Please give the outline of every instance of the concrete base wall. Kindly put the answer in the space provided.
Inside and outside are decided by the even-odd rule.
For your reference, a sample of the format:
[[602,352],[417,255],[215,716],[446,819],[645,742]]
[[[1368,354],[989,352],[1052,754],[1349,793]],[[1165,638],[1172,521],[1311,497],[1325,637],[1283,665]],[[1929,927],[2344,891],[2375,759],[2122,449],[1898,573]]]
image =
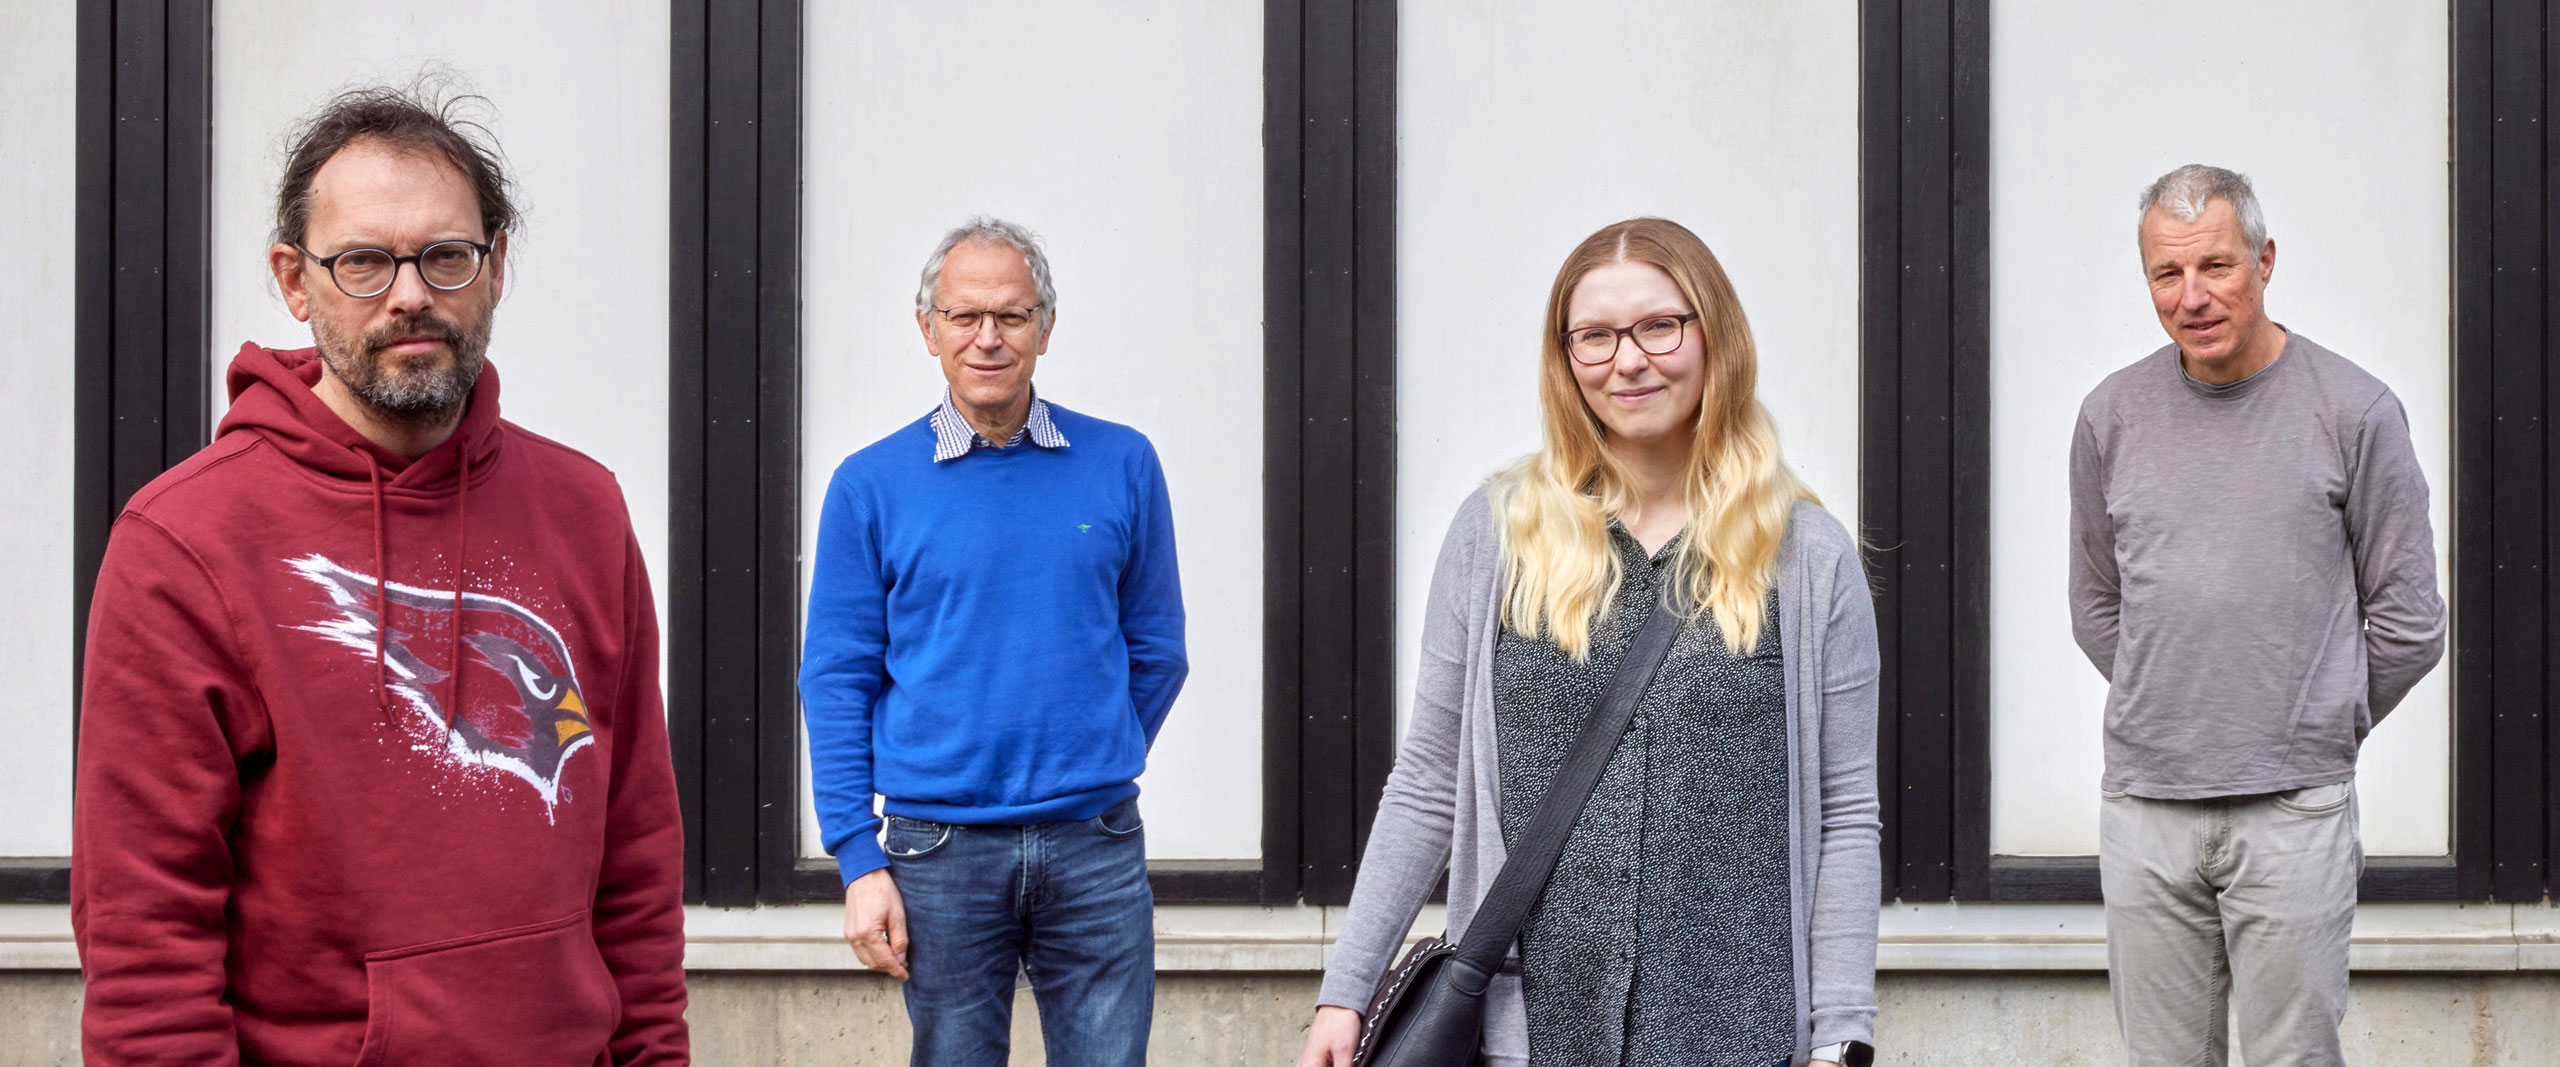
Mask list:
[[[2084,973],[1887,973],[1880,976],[1882,1064],[2059,1067],[2121,1067],[2104,976]],[[697,1062],[710,1067],[892,1067],[906,1063],[907,1027],[895,984],[861,974],[718,972],[691,977],[692,1013]],[[2481,1067],[2551,1063],[2560,1042],[2560,978],[2531,972],[2490,975],[2358,974],[2345,1034],[2349,1063],[2374,1067]],[[1150,1063],[1167,1067],[1270,1066],[1294,1062],[1317,983],[1313,974],[1218,974],[1162,975]],[[77,976],[51,972],[0,972],[0,1067],[67,1067],[77,1064]],[[1036,1014],[1026,992],[1017,1003],[1014,1064],[1041,1064]]]

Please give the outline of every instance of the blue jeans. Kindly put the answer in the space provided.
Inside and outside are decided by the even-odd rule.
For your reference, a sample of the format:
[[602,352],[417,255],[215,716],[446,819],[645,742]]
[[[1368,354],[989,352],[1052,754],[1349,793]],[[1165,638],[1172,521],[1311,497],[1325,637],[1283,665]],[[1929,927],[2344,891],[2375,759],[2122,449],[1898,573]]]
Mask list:
[[910,941],[904,997],[914,1034],[913,1067],[1003,1067],[1007,1062],[1016,969],[1028,973],[1038,1007],[1048,1062],[1053,1067],[1143,1067],[1151,1022],[1154,970],[1151,891],[1147,879],[1142,825],[1134,797],[1093,819],[1018,826],[964,826],[889,816],[883,842],[906,912]]

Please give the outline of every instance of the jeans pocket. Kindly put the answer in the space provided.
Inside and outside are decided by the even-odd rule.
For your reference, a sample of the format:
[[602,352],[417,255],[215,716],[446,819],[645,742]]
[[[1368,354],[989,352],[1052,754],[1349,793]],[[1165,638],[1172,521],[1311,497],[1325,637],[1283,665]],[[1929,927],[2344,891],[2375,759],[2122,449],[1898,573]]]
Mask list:
[[2120,800],[2125,798],[2129,795],[2128,791],[2118,790],[2109,790],[2101,788],[2099,792],[2102,800]]
[[1132,797],[1116,804],[1094,820],[1095,825],[1104,835],[1114,838],[1125,838],[1135,836],[1143,830],[1143,820],[1139,812],[1136,798]]
[[952,825],[891,815],[884,820],[886,828],[882,843],[883,852],[892,860],[915,860],[934,853],[949,843],[955,829]]
[[2293,814],[2307,816],[2320,816],[2332,814],[2345,809],[2351,796],[2352,785],[2348,783],[2334,783],[2323,785],[2309,786],[2270,794],[2275,807]]

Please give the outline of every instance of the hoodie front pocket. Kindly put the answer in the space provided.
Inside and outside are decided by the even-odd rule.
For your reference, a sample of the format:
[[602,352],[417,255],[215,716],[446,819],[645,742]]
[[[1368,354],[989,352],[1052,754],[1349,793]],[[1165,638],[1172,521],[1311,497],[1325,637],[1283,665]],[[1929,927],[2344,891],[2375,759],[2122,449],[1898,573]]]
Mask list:
[[358,1067],[410,1067],[414,1065],[524,1065],[528,1067],[589,1067],[604,1053],[620,1015],[619,996],[595,944],[587,912],[555,920],[366,955],[369,1014]]

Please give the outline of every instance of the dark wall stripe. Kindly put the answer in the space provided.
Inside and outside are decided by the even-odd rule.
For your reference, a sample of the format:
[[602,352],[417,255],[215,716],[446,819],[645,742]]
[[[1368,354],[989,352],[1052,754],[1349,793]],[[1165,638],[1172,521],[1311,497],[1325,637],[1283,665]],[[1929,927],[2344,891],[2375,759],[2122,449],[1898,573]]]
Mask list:
[[[83,0],[77,11],[77,180],[75,272],[75,614],[82,623],[112,522],[132,493],[208,441],[206,278],[211,44],[206,0],[119,3]],[[78,648],[86,627],[75,627],[75,680]]]
[[[1272,0],[1266,35],[1266,689],[1265,898],[1330,904],[1348,901],[1361,848],[1394,752],[1394,75],[1396,7],[1390,0]],[[1276,868],[1294,859],[1294,880]]]
[[708,16],[704,0],[672,0],[670,111],[671,135],[669,314],[669,484],[668,599],[664,659],[669,688],[665,695],[684,837],[684,898],[690,903],[704,900],[705,834],[704,685],[707,669],[700,628],[707,617],[702,575],[705,549],[704,470],[705,315],[701,303],[707,274],[702,245],[707,227],[707,56],[704,39]]
[[801,3],[797,0],[766,0],[761,4],[759,81],[752,125],[757,131],[759,251],[755,273],[759,339],[753,434],[758,455],[757,490],[760,499],[786,501],[787,508],[763,508],[755,540],[758,653],[756,824],[759,900],[784,903],[792,899],[791,871],[799,852],[797,673],[799,650],[798,560],[800,503],[799,278],[801,247],[800,170]]
[[1867,565],[1874,582],[1880,665],[1877,775],[1883,828],[1881,837],[1882,897],[1893,900],[1902,886],[1900,835],[1903,784],[1899,759],[1902,732],[1893,695],[1900,689],[1900,630],[1889,622],[1902,612],[1901,584],[1888,579],[1898,545],[1886,535],[1902,527],[1900,450],[1890,444],[1898,431],[1902,378],[1887,339],[1897,337],[1901,318],[1901,248],[1899,220],[1901,156],[1901,6],[1898,0],[1862,0],[1860,59],[1861,401],[1860,538],[1873,549]]
[[1990,208],[1989,3],[1984,0],[1951,4],[1949,150],[1951,247],[1947,267],[1950,280],[1949,323],[1953,341],[1948,377],[1952,425],[1952,511],[1949,685],[1952,699],[1951,892],[1960,899],[1983,899],[1988,891],[1990,799],[1989,571],[1991,466],[1989,352],[1991,284],[1989,262]]
[[2554,250],[2560,250],[2560,201],[2552,197],[2553,168],[2560,152],[2552,131],[2560,54],[2550,39],[2560,8],[2553,0],[2459,0],[2454,9],[2455,446],[2456,462],[2454,597],[2455,636],[2457,847],[2464,896],[2528,902],[2546,894],[2551,857],[2560,855],[2560,821],[2553,818],[2560,735],[2549,727],[2553,666],[2560,658],[2549,630],[2559,607],[2548,564],[2560,551],[2551,429],[2560,394],[2549,381],[2553,322],[2560,317],[2560,285],[2554,285]]
[[2493,338],[2479,302],[2491,274],[2488,256],[2478,243],[2489,234],[2491,184],[2476,163],[2490,157],[2488,137],[2494,124],[2478,120],[2491,112],[2493,73],[2485,62],[2491,38],[2485,2],[2456,0],[2452,29],[2452,227],[2455,243],[2451,335],[2453,354],[2453,521],[2449,583],[2450,632],[2456,645],[2442,669],[2450,670],[2455,719],[2452,774],[2458,855],[2481,861],[2460,865],[2461,896],[2477,899],[2489,897],[2491,875],[2484,833],[2494,817],[2493,797],[2475,784],[2493,781],[2495,745],[2491,730],[2479,728],[2468,711],[2492,705],[2495,694],[2491,636],[2496,628],[2490,597],[2497,579],[2486,522],[2496,505],[2492,440],[2491,377],[2486,359]]
[[1304,212],[1304,10],[1301,0],[1265,0],[1264,452],[1263,793],[1262,880],[1257,894],[1264,903],[1286,903],[1299,897],[1307,825],[1301,800],[1302,736],[1315,720],[1300,711],[1303,702],[1301,641],[1307,602],[1302,593],[1304,479],[1298,459],[1309,434],[1300,416],[1305,402],[1300,370],[1304,333],[1296,309],[1303,305],[1305,248],[1301,219]]
[[670,720],[687,827],[688,889],[695,899],[726,907],[793,899],[798,830],[796,693],[798,520],[799,4],[794,0],[678,0],[673,11],[670,369],[671,491]]
[[[1398,6],[1391,0],[1363,0],[1355,5],[1355,170],[1352,206],[1359,240],[1354,259],[1357,354],[1354,420],[1355,478],[1353,502],[1357,580],[1349,615],[1358,620],[1355,666],[1359,678],[1356,783],[1385,783],[1396,754],[1396,406],[1396,80]],[[1360,788],[1353,867],[1375,817],[1380,790]],[[1339,896],[1347,904],[1350,887],[1344,885]]]
[[[207,303],[210,42],[207,0],[124,2],[82,0],[76,11],[74,327],[73,582],[73,707],[64,710],[75,719],[88,609],[112,523],[134,491],[202,447],[209,438]],[[0,903],[58,902],[67,899],[67,859],[13,859],[0,869]]]
[[1883,658],[1879,759],[1885,818],[1887,896],[1917,900],[1981,896],[1988,891],[1987,600],[1988,470],[1988,0],[1869,0],[1863,5],[1861,134],[1862,208],[1862,522],[1876,554],[1878,624]]
[[2541,779],[2545,833],[2542,889],[2546,899],[2560,889],[2554,868],[2560,868],[2560,723],[2553,722],[2553,699],[2560,694],[2560,627],[2551,624],[2560,617],[2560,580],[2553,579],[2553,564],[2560,561],[2560,456],[2560,383],[2554,377],[2550,355],[2560,323],[2560,41],[2560,0],[2546,0],[2540,6],[2540,106],[2530,117],[2529,125],[2541,131],[2540,155],[2544,162],[2535,185],[2517,195],[2534,194],[2541,207],[2541,257],[2525,267],[2540,279],[2542,360],[2544,408],[2540,414],[2543,432],[2544,480],[2541,487],[2544,541],[2533,560],[2544,586],[2542,669],[2544,688],[2533,708],[2541,712],[2545,759]]

